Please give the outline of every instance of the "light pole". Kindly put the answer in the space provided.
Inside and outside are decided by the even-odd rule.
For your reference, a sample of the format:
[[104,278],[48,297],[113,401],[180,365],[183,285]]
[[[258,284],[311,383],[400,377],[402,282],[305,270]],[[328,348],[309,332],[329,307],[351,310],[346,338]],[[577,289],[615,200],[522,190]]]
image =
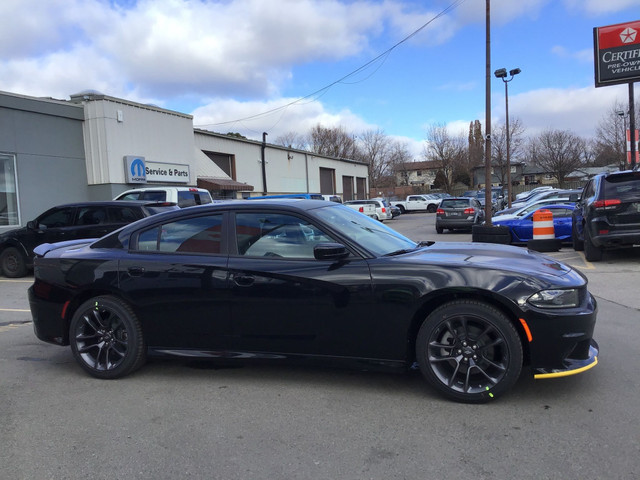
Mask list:
[[501,68],[494,72],[495,76],[503,80],[505,87],[505,105],[506,127],[506,155],[507,177],[508,206],[510,209],[512,202],[512,193],[510,159],[510,132],[509,123],[508,100],[508,84],[515,76],[521,72],[520,68],[516,68],[509,71],[510,78],[507,80],[507,72],[505,68]]
[[623,118],[623,144],[624,156],[621,164],[620,165],[620,170],[624,170],[626,166],[627,160],[627,131],[626,116],[626,112],[622,111],[617,111],[616,113]]

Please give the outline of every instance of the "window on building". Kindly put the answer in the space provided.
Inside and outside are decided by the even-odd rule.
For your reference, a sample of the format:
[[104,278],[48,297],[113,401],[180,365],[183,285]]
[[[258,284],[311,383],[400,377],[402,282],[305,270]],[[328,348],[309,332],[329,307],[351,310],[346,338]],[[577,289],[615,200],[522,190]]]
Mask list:
[[0,226],[15,226],[20,224],[17,196],[16,183],[16,173],[15,157],[12,155],[0,154]]

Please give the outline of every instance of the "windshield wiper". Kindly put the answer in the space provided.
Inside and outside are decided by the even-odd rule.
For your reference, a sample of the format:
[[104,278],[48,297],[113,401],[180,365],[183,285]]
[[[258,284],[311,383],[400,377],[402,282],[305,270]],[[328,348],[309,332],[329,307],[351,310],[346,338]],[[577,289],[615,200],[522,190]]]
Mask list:
[[422,247],[429,246],[433,245],[436,242],[430,241],[421,241],[416,244],[415,247],[406,249],[400,249],[386,254],[383,256],[392,256],[399,255],[416,251],[417,250]]

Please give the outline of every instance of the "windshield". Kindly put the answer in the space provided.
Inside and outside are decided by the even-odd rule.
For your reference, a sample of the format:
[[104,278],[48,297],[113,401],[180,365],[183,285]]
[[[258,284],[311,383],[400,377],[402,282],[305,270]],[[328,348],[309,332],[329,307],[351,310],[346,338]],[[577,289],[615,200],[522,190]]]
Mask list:
[[385,255],[403,250],[416,249],[418,244],[378,221],[342,205],[337,204],[318,209],[314,209],[314,213],[321,219],[347,237],[377,256]]

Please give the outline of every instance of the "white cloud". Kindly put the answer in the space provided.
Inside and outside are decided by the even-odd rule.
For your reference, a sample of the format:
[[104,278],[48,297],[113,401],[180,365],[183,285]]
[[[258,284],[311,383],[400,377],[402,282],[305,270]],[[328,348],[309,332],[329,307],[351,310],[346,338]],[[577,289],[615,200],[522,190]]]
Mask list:
[[[616,101],[624,103],[628,102],[626,86],[612,86],[601,88],[588,87],[573,89],[539,89],[516,95],[509,95],[509,110],[510,118],[517,117],[521,119],[526,131],[526,136],[535,136],[547,129],[569,130],[578,135],[586,138],[594,136],[594,131],[598,123]],[[504,117],[504,109],[496,109],[496,113],[500,114]],[[494,122],[498,119],[493,114]]]
[[608,13],[615,13],[634,6],[640,6],[640,0],[564,0],[564,2],[568,8],[581,11],[585,11],[587,14],[594,15],[598,15]]

